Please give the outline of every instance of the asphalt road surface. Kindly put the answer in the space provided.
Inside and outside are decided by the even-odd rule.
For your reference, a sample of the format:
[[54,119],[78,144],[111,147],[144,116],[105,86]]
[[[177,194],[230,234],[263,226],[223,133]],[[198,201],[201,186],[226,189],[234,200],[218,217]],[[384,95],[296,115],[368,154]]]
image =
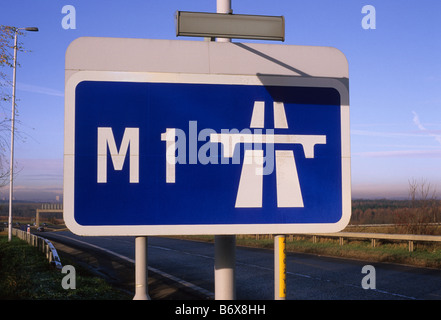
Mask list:
[[[441,270],[422,268],[392,264],[369,262],[295,253],[287,253],[286,262],[286,276],[287,300],[301,299],[316,300],[441,300]],[[214,244],[161,237],[148,237],[148,253],[149,275],[163,280],[170,285],[178,282],[180,287],[186,287],[194,296],[174,296],[173,299],[209,299],[214,297]],[[134,271],[135,237],[81,237],[66,231],[60,232],[46,232],[41,235],[58,243],[69,243],[93,252],[92,257],[100,254],[112,258],[100,263],[99,270],[129,290],[133,283]],[[236,299],[241,300],[274,300],[274,256],[272,250],[236,247]],[[375,283],[375,289],[363,289],[362,280],[369,275],[371,284]],[[373,273],[361,273],[364,265],[373,265],[376,279],[372,279]],[[125,270],[126,278],[122,279],[116,273],[120,267]],[[161,294],[156,294],[156,298],[161,299]],[[148,290],[151,294],[150,282]]]

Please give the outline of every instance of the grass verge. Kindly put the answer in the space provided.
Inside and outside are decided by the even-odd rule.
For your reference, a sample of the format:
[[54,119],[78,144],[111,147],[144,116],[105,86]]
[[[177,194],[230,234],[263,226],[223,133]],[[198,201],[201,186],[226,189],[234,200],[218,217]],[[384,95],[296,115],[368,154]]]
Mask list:
[[17,300],[114,300],[130,299],[127,295],[112,287],[104,280],[91,274],[86,270],[73,264],[61,257],[63,265],[72,264],[75,268],[76,289],[63,289],[61,284],[63,278],[68,274],[64,274],[49,263],[43,254],[35,248],[27,244],[26,242],[15,237],[9,243],[7,236],[0,235],[0,299]]
[[422,267],[441,268],[441,247],[428,244],[417,244],[413,252],[409,252],[408,247],[406,243],[392,242],[383,242],[374,247],[367,241],[351,241],[341,246],[337,240],[320,239],[318,243],[314,243],[309,239],[302,239],[291,242],[287,240],[287,250],[293,252],[299,252],[346,258],[362,260],[374,262],[381,262],[396,263]]
[[[362,260],[374,262],[383,262],[396,263],[416,266],[420,267],[441,268],[441,245],[430,243],[415,243],[415,247],[413,252],[409,252],[407,243],[403,242],[383,241],[377,241],[376,247],[372,247],[370,241],[346,240],[344,245],[340,245],[337,239],[319,238],[318,243],[313,243],[310,237],[295,237],[291,241],[287,235],[286,242],[286,248],[287,252],[312,254]],[[270,237],[261,235],[257,240],[255,236],[236,236],[236,244],[240,246],[269,249],[274,249],[274,240]],[[214,242],[214,236],[179,236],[179,238],[191,239],[201,241]]]

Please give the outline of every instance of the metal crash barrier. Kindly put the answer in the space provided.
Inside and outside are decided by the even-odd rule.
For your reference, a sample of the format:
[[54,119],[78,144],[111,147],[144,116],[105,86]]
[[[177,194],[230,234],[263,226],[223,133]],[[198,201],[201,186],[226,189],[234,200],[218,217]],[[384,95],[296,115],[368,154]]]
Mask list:
[[29,244],[37,248],[45,254],[49,262],[54,264],[57,269],[62,269],[61,261],[57,252],[55,248],[52,243],[48,240],[39,236],[18,229],[12,228],[12,234],[25,241]]

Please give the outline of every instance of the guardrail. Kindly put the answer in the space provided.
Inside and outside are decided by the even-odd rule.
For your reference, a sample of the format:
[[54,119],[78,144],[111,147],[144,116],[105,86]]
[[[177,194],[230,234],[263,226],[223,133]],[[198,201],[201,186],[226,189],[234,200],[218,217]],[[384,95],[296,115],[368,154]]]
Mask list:
[[[306,238],[312,238],[313,243],[317,243],[319,238],[338,238],[340,245],[344,245],[345,239],[349,241],[349,239],[366,240],[371,240],[371,246],[375,247],[379,244],[377,240],[400,241],[407,241],[408,243],[409,252],[414,252],[414,242],[441,242],[441,236],[433,235],[423,235],[401,234],[373,233],[345,232],[338,232],[336,233],[310,234],[286,234],[287,240],[289,241],[293,241],[294,237]],[[272,239],[273,235],[257,234],[253,236],[255,236],[256,240],[267,238],[268,237]]]
[[58,254],[55,248],[52,243],[48,240],[42,237],[24,231],[19,229],[13,228],[12,230],[12,234],[25,241],[29,244],[37,248],[45,254],[49,262],[54,264],[57,269],[62,269],[62,265]]
[[319,237],[332,238],[339,238],[339,245],[344,245],[344,239],[353,239],[370,240],[373,248],[377,245],[377,240],[408,241],[409,252],[413,252],[414,248],[414,242],[441,242],[441,236],[429,235],[420,235],[398,234],[374,233],[343,232],[337,232],[339,233],[321,234],[310,234],[314,243],[316,243]]

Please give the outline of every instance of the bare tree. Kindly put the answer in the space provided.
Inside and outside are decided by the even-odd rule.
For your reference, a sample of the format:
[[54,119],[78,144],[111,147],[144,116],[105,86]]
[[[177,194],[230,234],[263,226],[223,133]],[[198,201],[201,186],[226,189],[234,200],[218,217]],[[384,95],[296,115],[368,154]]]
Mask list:
[[[9,158],[7,155],[9,150],[9,136],[11,125],[10,111],[11,109],[11,92],[12,82],[9,75],[13,66],[14,36],[16,31],[21,37],[25,34],[17,30],[13,27],[0,25],[0,187],[5,185],[8,183],[9,171]],[[17,46],[17,51],[24,51],[21,42]]]
[[424,179],[420,181],[413,179],[409,181],[409,198],[410,202],[409,206],[404,213],[400,213],[398,216],[398,224],[400,224],[401,228],[405,233],[412,234],[432,234],[435,228],[433,224],[439,221],[441,209],[440,202],[437,198],[437,193],[434,187]]

